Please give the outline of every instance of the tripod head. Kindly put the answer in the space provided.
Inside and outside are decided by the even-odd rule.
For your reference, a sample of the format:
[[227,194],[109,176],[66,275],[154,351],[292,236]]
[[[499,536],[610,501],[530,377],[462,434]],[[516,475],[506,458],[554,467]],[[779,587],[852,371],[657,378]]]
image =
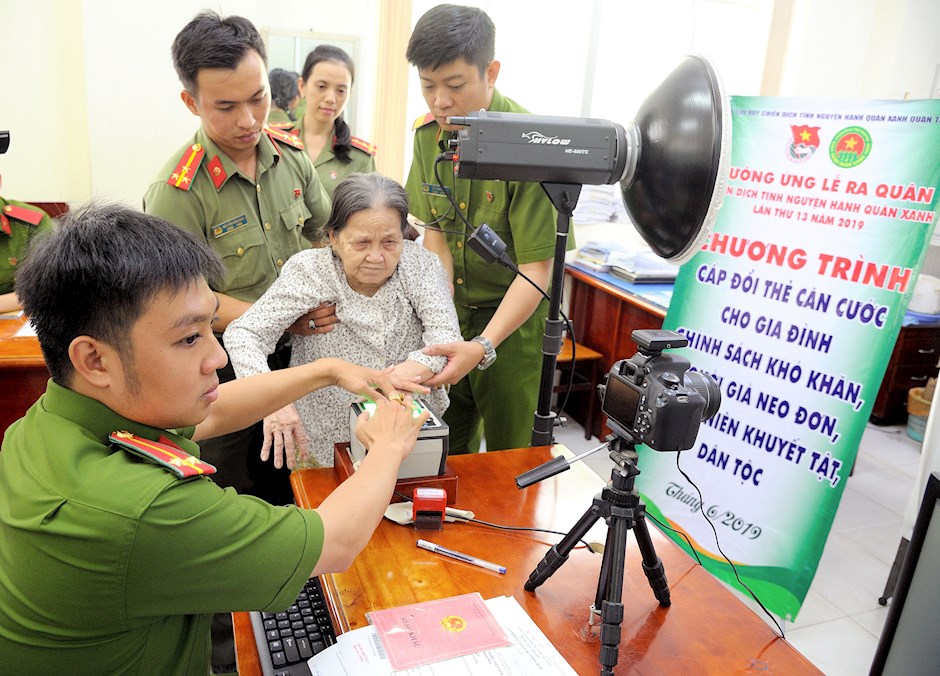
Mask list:
[[572,464],[606,447],[610,450],[609,457],[620,468],[632,467],[634,472],[633,477],[639,474],[636,464],[637,456],[635,449],[635,443],[615,433],[607,436],[605,442],[576,456],[570,460],[562,456],[557,457],[519,475],[515,479],[518,488],[522,489],[569,469]]

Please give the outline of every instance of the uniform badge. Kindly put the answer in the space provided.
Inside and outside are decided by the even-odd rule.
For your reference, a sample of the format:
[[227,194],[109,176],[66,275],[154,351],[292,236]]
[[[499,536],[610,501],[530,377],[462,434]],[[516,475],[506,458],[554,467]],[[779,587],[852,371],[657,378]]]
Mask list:
[[334,171],[330,171],[329,176],[331,180],[335,181],[337,177],[337,173],[334,169]]
[[494,199],[494,194],[490,191],[485,191],[487,202],[492,203]]
[[215,155],[207,165],[210,172],[211,179],[216,189],[219,190],[226,180],[227,176],[219,156]]
[[422,192],[427,195],[445,196],[451,192],[447,187],[443,187],[435,183],[422,183]]
[[157,442],[130,433],[126,431],[117,431],[108,436],[111,442],[134,455],[141,457],[158,465],[181,479],[194,476],[214,474],[217,470],[213,465],[202,461],[182,449],[165,436],[161,436]]
[[246,215],[240,215],[212,227],[212,234],[215,239],[248,225],[248,220]]
[[296,187],[293,191],[294,197],[296,199],[300,198],[302,193],[301,189]]
[[8,262],[11,267],[15,267],[16,266],[18,262],[18,258],[16,257],[8,257]]

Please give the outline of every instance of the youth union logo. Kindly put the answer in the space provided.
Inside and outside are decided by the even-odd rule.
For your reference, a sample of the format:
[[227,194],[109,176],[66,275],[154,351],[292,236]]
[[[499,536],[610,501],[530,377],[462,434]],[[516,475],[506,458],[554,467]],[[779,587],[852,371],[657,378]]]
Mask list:
[[805,162],[814,155],[820,144],[819,134],[818,134],[820,127],[815,127],[804,125],[791,125],[791,130],[793,137],[792,141],[788,147],[788,157],[791,161],[799,163]]
[[835,165],[842,168],[851,168],[859,165],[867,158],[871,150],[872,141],[871,136],[867,130],[858,126],[852,126],[839,131],[833,138],[829,147],[829,155]]

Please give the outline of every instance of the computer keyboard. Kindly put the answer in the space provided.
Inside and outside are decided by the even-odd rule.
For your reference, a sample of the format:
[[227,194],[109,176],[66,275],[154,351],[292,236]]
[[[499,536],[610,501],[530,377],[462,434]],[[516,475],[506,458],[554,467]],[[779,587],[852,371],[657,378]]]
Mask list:
[[293,604],[285,612],[273,613],[255,611],[250,613],[253,630],[264,676],[311,676],[306,660],[336,642],[336,636],[319,578],[310,578]]

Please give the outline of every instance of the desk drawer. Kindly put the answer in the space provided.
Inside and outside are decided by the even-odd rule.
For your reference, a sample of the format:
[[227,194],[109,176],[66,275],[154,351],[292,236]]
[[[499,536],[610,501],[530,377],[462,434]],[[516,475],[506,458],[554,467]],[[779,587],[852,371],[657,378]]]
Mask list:
[[936,366],[940,357],[940,329],[931,327],[905,327],[901,332],[891,361],[898,364],[925,364]]

